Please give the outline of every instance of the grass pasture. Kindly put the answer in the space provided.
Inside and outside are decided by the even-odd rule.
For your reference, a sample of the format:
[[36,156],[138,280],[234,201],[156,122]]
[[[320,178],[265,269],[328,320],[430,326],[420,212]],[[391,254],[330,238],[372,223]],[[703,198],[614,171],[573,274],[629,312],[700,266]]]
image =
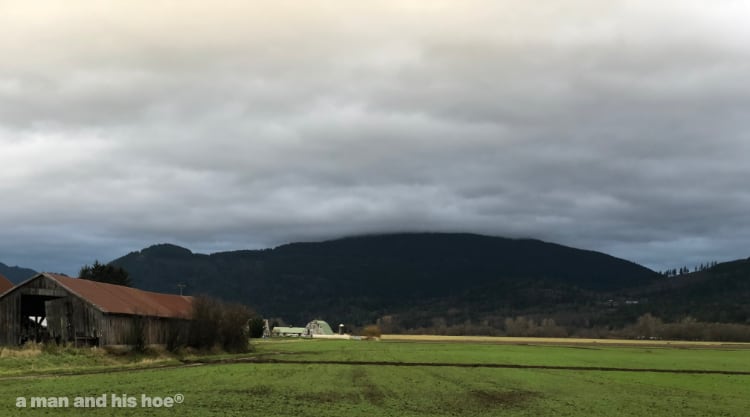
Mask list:
[[[592,346],[588,344],[535,344],[524,340],[517,344],[484,341],[386,340],[376,342],[296,340],[259,341],[252,357],[195,358],[186,366],[173,359],[154,363],[173,366],[154,369],[128,369],[135,364],[120,363],[116,371],[95,355],[83,355],[76,364],[88,374],[74,375],[62,374],[51,366],[46,374],[42,370],[55,360],[46,358],[31,376],[20,380],[11,368],[41,360],[39,355],[0,357],[0,415],[17,416],[58,415],[127,416],[153,415],[218,416],[612,416],[746,416],[750,407],[750,349],[743,346],[676,347],[672,346]],[[108,394],[107,408],[15,408],[16,397],[49,396],[60,397],[97,396]],[[184,395],[184,402],[169,408],[143,408],[139,396],[173,396],[178,393]],[[138,401],[135,407],[112,407],[111,394],[135,397]],[[631,371],[554,369],[558,366],[575,367],[627,368]],[[500,368],[493,365],[535,366],[535,368]],[[678,371],[704,371],[716,373],[682,373]],[[721,374],[727,371],[747,374]]]
[[750,372],[750,344],[740,344],[691,347],[652,343],[647,346],[620,341],[618,345],[596,343],[592,344],[573,339],[554,339],[558,342],[553,344],[551,339],[530,340],[521,338],[515,343],[510,343],[510,338],[500,338],[496,344],[490,341],[475,342],[473,337],[462,342],[458,337],[447,342],[435,340],[430,336],[424,338],[412,337],[405,339],[387,338],[380,342],[324,341],[271,341],[258,344],[258,353],[282,361],[404,362],[410,363],[542,366],[555,367],[590,367],[638,369]]

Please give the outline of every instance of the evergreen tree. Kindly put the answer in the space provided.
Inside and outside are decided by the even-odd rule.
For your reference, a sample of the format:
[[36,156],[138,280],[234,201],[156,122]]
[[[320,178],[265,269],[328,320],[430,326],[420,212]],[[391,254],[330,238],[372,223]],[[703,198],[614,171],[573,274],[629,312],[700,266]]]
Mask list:
[[85,265],[80,269],[79,278],[88,280],[126,286],[132,286],[132,282],[127,271],[121,267],[117,267],[106,264],[101,264],[97,259],[92,266]]

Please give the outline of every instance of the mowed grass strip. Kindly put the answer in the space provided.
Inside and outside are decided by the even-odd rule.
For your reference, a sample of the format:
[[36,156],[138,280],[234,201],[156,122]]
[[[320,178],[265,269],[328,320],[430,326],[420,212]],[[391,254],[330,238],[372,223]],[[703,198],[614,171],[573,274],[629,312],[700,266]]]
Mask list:
[[509,344],[421,342],[308,340],[271,340],[255,343],[258,356],[277,360],[353,362],[386,362],[508,365],[562,367],[679,370],[694,370],[740,372],[750,372],[750,349],[704,348],[695,349],[662,347],[586,346],[569,345],[559,346],[546,344],[536,345],[515,345]]

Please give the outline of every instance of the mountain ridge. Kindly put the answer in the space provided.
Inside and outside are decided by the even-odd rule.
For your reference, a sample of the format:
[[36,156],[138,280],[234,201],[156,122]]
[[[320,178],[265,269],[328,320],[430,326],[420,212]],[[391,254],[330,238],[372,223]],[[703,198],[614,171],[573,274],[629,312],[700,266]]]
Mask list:
[[12,283],[17,284],[31,277],[37,273],[37,272],[32,269],[22,267],[18,266],[9,266],[1,262],[0,263],[0,275],[2,275],[9,279]]
[[[434,233],[369,234],[315,242],[293,242],[266,249],[243,249],[204,254],[170,243],[156,244],[130,253],[110,263],[128,269],[136,287],[154,291],[192,295],[205,294],[250,305],[265,316],[301,324],[315,317],[360,325],[379,321],[390,331],[437,331],[453,326],[454,330],[472,324],[471,332],[496,330],[509,317],[551,318],[570,328],[621,328],[647,313],[674,322],[689,318],[711,323],[750,323],[750,258],[726,262],[696,272],[665,277],[635,263],[596,251],[575,248],[531,238],[514,239],[466,233]],[[0,272],[16,284],[37,273],[31,269],[0,264]]]
[[520,305],[531,304],[536,297],[531,289],[541,287],[575,298],[585,293],[617,290],[645,285],[658,279],[657,273],[635,263],[595,251],[579,249],[535,239],[514,239],[465,233],[401,233],[353,236],[319,242],[299,242],[280,245],[272,249],[246,250],[199,254],[172,244],[157,244],[110,262],[128,270],[136,286],[147,290],[175,292],[179,284],[185,284],[187,293],[203,293],[252,305],[265,315],[278,316],[298,322],[307,317],[336,315],[357,323],[372,321],[383,314],[428,301],[446,300],[462,293],[481,295],[483,287],[499,293],[501,300],[512,287],[524,287],[530,298],[513,301]]

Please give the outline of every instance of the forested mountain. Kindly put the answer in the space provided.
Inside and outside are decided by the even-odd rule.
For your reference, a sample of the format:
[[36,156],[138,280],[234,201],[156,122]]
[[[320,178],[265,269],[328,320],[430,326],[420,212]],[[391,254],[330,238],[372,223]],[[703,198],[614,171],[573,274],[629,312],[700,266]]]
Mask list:
[[372,322],[384,316],[400,315],[400,325],[407,327],[423,326],[444,312],[451,312],[449,320],[475,320],[486,315],[533,311],[552,311],[565,307],[594,304],[610,293],[649,286],[661,279],[657,273],[636,264],[604,254],[530,239],[510,239],[469,234],[420,233],[364,236],[312,243],[293,243],[272,249],[235,251],[203,255],[173,245],[161,244],[130,254],[111,262],[128,270],[136,287],[154,291],[177,292],[182,285],[186,294],[207,294],[249,304],[266,316],[277,317],[298,324],[317,317],[357,324]]
[[36,271],[30,269],[17,266],[8,266],[0,262],[0,274],[6,277],[15,284],[19,283],[31,277],[36,274]]
[[633,298],[644,298],[650,301],[639,307],[642,312],[649,312],[666,320],[677,320],[688,316],[707,322],[745,323],[750,324],[750,267],[750,258],[718,264],[704,271],[689,273],[674,277],[660,279],[650,285],[625,291],[626,296]]

